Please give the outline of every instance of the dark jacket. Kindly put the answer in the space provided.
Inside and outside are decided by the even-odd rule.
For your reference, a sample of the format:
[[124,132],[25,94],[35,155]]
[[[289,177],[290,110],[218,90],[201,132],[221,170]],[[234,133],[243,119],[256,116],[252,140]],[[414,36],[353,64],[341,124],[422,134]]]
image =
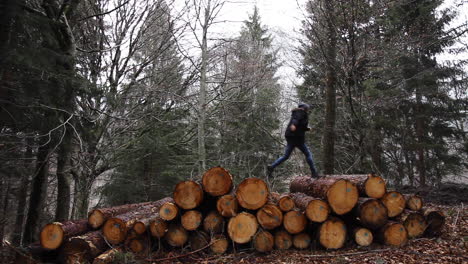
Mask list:
[[[291,118],[288,124],[285,134],[285,136],[288,142],[295,143],[299,144],[304,143],[305,136],[305,132],[309,130],[308,125],[308,115],[306,111],[304,109],[300,108],[296,108],[292,110]],[[290,127],[293,123],[296,127],[296,128],[295,132],[291,131]]]

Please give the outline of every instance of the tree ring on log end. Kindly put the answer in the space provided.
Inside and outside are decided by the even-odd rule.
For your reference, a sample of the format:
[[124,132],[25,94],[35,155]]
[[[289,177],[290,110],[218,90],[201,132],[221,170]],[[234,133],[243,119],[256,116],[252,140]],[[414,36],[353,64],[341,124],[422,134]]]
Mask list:
[[41,245],[43,248],[51,250],[56,249],[62,244],[64,237],[64,232],[61,223],[55,222],[57,223],[52,223],[48,224],[41,230],[40,237],[40,241]]
[[423,207],[423,203],[422,198],[416,195],[412,195],[410,196],[409,196],[406,202],[406,206],[410,209],[415,211],[419,211]]
[[359,196],[358,190],[355,184],[354,184],[349,181],[344,179],[340,179],[333,184],[327,191],[327,200],[330,205],[332,209],[336,214],[341,215],[345,214],[351,211],[357,203]]
[[397,216],[401,214],[404,210],[406,206],[406,201],[402,194],[398,192],[394,191],[390,191],[392,192],[388,192],[382,197],[382,201],[387,208],[388,212],[388,217],[392,218]]
[[383,203],[379,200],[371,198],[367,200],[359,206],[359,218],[362,225],[368,227],[372,229],[377,229],[383,226],[387,223],[388,219],[388,213],[387,209]]
[[311,238],[309,234],[305,233],[301,233],[293,236],[293,245],[298,249],[305,249],[309,247],[311,243]]
[[152,236],[158,238],[162,238],[165,234],[166,233],[168,228],[167,223],[163,220],[159,218],[153,219],[155,220],[150,221],[150,231]]
[[103,214],[100,210],[96,209],[91,211],[88,217],[88,224],[94,229],[96,229],[100,227],[104,224],[105,220],[105,218]]
[[220,214],[224,217],[232,217],[236,215],[238,211],[238,202],[236,198],[232,195],[228,194],[229,195],[224,195],[220,197],[217,201],[217,209]]
[[258,210],[256,215],[259,223],[262,227],[268,230],[274,229],[275,228],[281,226],[283,219],[283,213],[278,206],[277,206],[273,204],[267,204]]
[[254,236],[253,240],[253,244],[255,249],[260,252],[268,252],[272,250],[273,250],[274,243],[274,239],[273,235],[269,232],[267,231],[261,230]]
[[289,249],[292,245],[292,237],[287,231],[283,230],[280,230],[275,233],[275,245],[277,249],[284,250]]
[[386,245],[396,246],[400,246],[404,245],[407,241],[408,237],[407,232],[405,228],[402,224],[398,223],[392,223],[385,226],[384,231],[384,241]]
[[258,223],[256,217],[248,212],[243,212],[230,219],[228,225],[228,233],[230,238],[235,242],[241,244],[246,243],[250,241],[257,231],[258,227]]
[[373,235],[371,231],[365,228],[359,228],[355,233],[355,238],[354,238],[356,243],[361,246],[368,246],[372,244],[373,240]]
[[307,218],[311,221],[319,223],[326,221],[330,213],[330,208],[327,202],[324,201],[319,199],[314,199],[309,202],[305,211],[306,213]]
[[187,230],[191,231],[195,230],[201,225],[202,221],[202,213],[196,210],[188,210],[190,211],[186,211],[181,217],[181,223],[183,227]]
[[295,205],[294,201],[290,196],[286,195],[281,197],[280,198],[278,201],[278,205],[280,209],[284,212],[287,212],[292,210],[293,208],[294,210]]
[[161,218],[167,221],[169,221],[175,219],[178,213],[178,209],[176,205],[170,202],[167,202],[160,207],[159,214]]
[[337,249],[342,248],[344,244],[346,239],[346,227],[343,221],[337,218],[331,218],[326,221],[320,226],[319,231],[319,241],[322,246],[328,249]]
[[194,181],[184,181],[178,183],[175,188],[173,194],[173,198],[177,205],[183,209],[189,210],[198,207],[203,201],[204,192],[202,188],[199,184]]
[[291,234],[297,234],[303,231],[305,228],[307,224],[307,220],[305,215],[301,212],[297,211],[289,211],[284,215],[283,220],[283,225],[286,230]]
[[219,196],[227,194],[231,190],[232,186],[232,177],[230,173],[226,169],[219,167],[214,167],[205,172],[202,177],[202,184],[205,191],[209,194],[213,196]]
[[103,233],[108,242],[112,244],[117,244],[123,242],[125,239],[127,234],[127,230],[126,223],[121,220],[122,219],[114,218],[109,218],[111,219],[107,220],[103,228]]
[[370,174],[368,178],[365,182],[365,187],[364,185],[365,191],[367,196],[373,198],[380,198],[384,196],[386,192],[386,184],[382,177],[376,175]]
[[427,223],[424,216],[422,214],[418,213],[410,213],[406,218],[403,223],[406,229],[408,234],[408,238],[415,238],[420,236],[423,234],[427,227]]
[[266,184],[263,180],[256,178],[247,178],[240,183],[236,191],[236,196],[240,206],[244,208],[252,210],[256,210],[260,208],[265,205],[268,199],[269,190]]

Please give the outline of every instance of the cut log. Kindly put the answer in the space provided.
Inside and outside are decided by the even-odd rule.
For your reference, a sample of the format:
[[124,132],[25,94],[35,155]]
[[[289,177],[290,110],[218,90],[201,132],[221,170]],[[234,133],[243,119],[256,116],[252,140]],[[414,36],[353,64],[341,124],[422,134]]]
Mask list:
[[147,253],[150,248],[150,242],[146,239],[142,237],[137,237],[133,238],[129,238],[126,242],[126,248],[130,251],[137,254],[146,253]]
[[273,235],[269,232],[264,230],[259,230],[253,239],[253,245],[256,250],[260,252],[268,252],[272,250],[273,250],[274,244],[275,244]]
[[403,195],[400,193],[396,191],[391,191],[389,192],[388,192],[383,196],[381,200],[387,209],[388,213],[388,217],[392,218],[397,216],[403,212],[406,206],[406,201]]
[[[159,203],[159,201],[154,201],[152,202],[148,202],[132,204],[126,204],[118,206],[107,208],[103,208],[95,209],[89,212],[88,217],[88,225],[94,229],[99,229],[105,222],[109,218],[118,215],[150,205],[153,203]],[[173,202],[171,197],[170,201]]]
[[166,202],[168,203],[165,203],[161,206],[159,211],[159,215],[163,220],[170,221],[176,218],[179,212],[177,205],[171,202]]
[[[386,191],[386,185],[385,180],[381,177],[374,174],[369,174],[365,175],[334,175],[331,177],[345,178],[350,181],[356,185],[361,196],[379,199],[385,195]],[[331,176],[326,176],[329,177]]]
[[422,209],[423,205],[423,201],[421,197],[417,195],[411,194],[405,194],[404,197],[406,201],[406,207],[411,210],[416,211],[418,211]]
[[40,242],[41,246],[45,249],[52,250],[56,249],[62,245],[62,244],[67,238],[85,233],[89,230],[88,225],[87,219],[80,219],[82,220],[68,221],[62,223],[58,222],[50,223],[46,225],[41,229],[40,236]]
[[301,192],[313,197],[320,198],[326,200],[333,211],[338,215],[342,215],[351,211],[357,203],[359,196],[358,190],[355,184],[346,179],[346,177],[324,177],[315,180],[309,177],[296,177],[291,181],[290,190],[292,193],[297,192]]
[[284,216],[283,221],[283,225],[286,230],[287,231],[291,234],[297,234],[303,232],[306,227],[307,223],[307,219],[305,215],[302,212],[298,211],[288,211]]
[[79,236],[72,237],[65,242],[63,248],[62,253],[64,256],[64,263],[88,263],[108,249],[108,245],[105,241],[101,230],[95,230],[97,231],[90,232],[83,235]]
[[311,243],[311,238],[309,234],[305,233],[300,233],[293,236],[293,245],[298,249],[305,249],[309,247]]
[[401,223],[402,223],[406,230],[408,235],[408,239],[419,237],[423,235],[427,227],[427,223],[425,218],[424,215],[420,213],[415,211],[405,210],[403,213],[398,216],[397,221]]
[[270,193],[270,197],[269,199],[273,202],[271,203],[277,204],[281,211],[286,212],[293,210],[295,206],[294,200],[291,197],[289,193],[280,194],[275,192],[271,192],[273,193]]
[[173,197],[176,204],[181,208],[187,210],[193,209],[199,206],[203,202],[204,194],[202,187],[197,182],[193,181],[182,181],[177,184],[173,192]]
[[440,235],[442,230],[445,223],[445,215],[440,211],[427,211],[425,214],[426,221],[427,223],[427,227],[425,233],[426,236],[436,236]]
[[122,248],[118,247],[117,248],[113,248],[103,253],[94,259],[93,264],[109,264],[114,263],[114,257],[118,254],[122,252]]
[[112,217],[107,220],[102,229],[104,236],[110,244],[118,244],[124,242],[126,238],[127,234],[133,227],[136,222],[142,219],[158,215],[159,210],[162,205],[167,203],[167,199],[162,199],[158,201],[160,203],[153,203],[150,205],[145,206],[141,208],[137,211],[131,211],[124,214]]
[[188,240],[188,234],[186,230],[181,226],[176,224],[170,224],[168,230],[164,237],[167,242],[170,246],[177,247],[182,247]]
[[292,245],[292,237],[287,231],[283,230],[280,230],[275,233],[275,246],[276,248],[281,250],[285,250],[289,249]]
[[380,200],[372,198],[360,198],[358,202],[358,206],[356,208],[355,214],[359,219],[360,224],[371,229],[375,230],[380,228],[386,224],[388,220],[388,212],[385,206]]
[[405,228],[402,224],[397,222],[391,221],[392,222],[388,222],[385,226],[380,229],[378,233],[378,237],[380,238],[381,242],[387,245],[399,247],[405,245],[408,239],[408,235],[407,232]]
[[212,243],[210,247],[211,252],[215,253],[216,254],[222,254],[226,252],[228,248],[229,244],[229,242],[227,238],[223,235],[222,234],[219,234],[215,235],[211,243]]
[[232,176],[226,169],[219,167],[214,167],[205,172],[202,177],[202,181],[203,189],[209,194],[213,196],[220,196],[229,193],[232,188]]
[[293,200],[295,205],[301,210],[305,212],[305,214],[310,221],[318,223],[325,222],[323,221],[327,220],[331,210],[327,202],[321,199],[314,198],[303,193],[292,193],[291,196]]
[[155,216],[150,216],[152,217],[147,217],[136,221],[132,228],[133,232],[137,235],[141,235],[145,233],[147,231],[149,224],[154,217]]
[[213,234],[222,233],[224,229],[224,218],[216,211],[212,211],[204,218],[203,223],[203,229],[210,234]]
[[224,217],[232,217],[236,215],[237,215],[238,209],[238,202],[234,195],[228,194],[220,197],[217,201],[217,209],[220,214]]
[[189,244],[191,248],[193,251],[201,249],[205,247],[207,247],[210,242],[210,237],[206,232],[202,231],[194,231],[196,232],[192,232],[189,237]]
[[163,238],[166,233],[168,229],[168,226],[166,222],[162,219],[158,217],[150,221],[149,227],[151,235],[156,238]]
[[340,219],[336,217],[330,217],[329,219],[320,225],[318,233],[319,237],[319,243],[327,249],[338,249],[343,247],[346,240],[347,229],[345,223]]
[[240,206],[246,209],[255,210],[260,208],[265,205],[268,199],[269,193],[268,187],[264,181],[260,179],[256,178],[247,178],[240,183],[237,188],[236,193],[236,197]]
[[281,226],[283,219],[283,213],[280,209],[279,207],[274,204],[267,203],[267,204],[257,211],[257,212],[256,216],[259,224],[265,229],[270,230],[275,228]]
[[197,210],[189,210],[184,213],[181,218],[181,223],[183,227],[187,230],[191,231],[195,230],[201,225],[202,221],[202,213]]
[[357,227],[353,229],[352,235],[354,240],[357,245],[362,246],[368,246],[372,244],[373,240],[373,236],[372,232],[368,229],[363,227]]
[[258,227],[258,223],[256,217],[251,214],[246,212],[242,212],[234,217],[230,218],[228,225],[228,234],[231,239],[235,242],[241,244],[246,243],[250,241],[257,231]]

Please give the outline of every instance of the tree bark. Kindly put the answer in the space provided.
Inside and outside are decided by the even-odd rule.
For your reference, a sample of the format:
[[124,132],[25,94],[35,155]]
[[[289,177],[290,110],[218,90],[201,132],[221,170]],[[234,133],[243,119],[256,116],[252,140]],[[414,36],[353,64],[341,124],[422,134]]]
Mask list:
[[62,254],[64,255],[64,259],[66,263],[85,263],[92,262],[94,258],[98,256],[108,249],[108,245],[105,241],[101,230],[96,230],[98,231],[93,231],[80,236],[71,237],[68,241],[64,243]]
[[71,178],[69,170],[69,164],[71,155],[71,151],[72,137],[71,132],[66,131],[62,142],[60,146],[59,151],[57,158],[57,170],[56,174],[57,180],[57,204],[55,217],[55,221],[59,222],[68,220],[69,216],[71,196],[71,189],[70,185],[71,181]]

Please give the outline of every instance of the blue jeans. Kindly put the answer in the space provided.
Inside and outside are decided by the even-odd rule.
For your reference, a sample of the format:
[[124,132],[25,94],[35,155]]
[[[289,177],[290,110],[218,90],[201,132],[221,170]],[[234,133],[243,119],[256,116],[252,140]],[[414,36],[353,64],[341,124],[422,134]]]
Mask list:
[[289,158],[292,152],[296,147],[305,155],[306,159],[311,171],[312,177],[318,177],[318,174],[314,165],[313,158],[312,154],[308,147],[303,143],[296,143],[288,142],[285,151],[284,155],[276,160],[271,166],[273,169]]

